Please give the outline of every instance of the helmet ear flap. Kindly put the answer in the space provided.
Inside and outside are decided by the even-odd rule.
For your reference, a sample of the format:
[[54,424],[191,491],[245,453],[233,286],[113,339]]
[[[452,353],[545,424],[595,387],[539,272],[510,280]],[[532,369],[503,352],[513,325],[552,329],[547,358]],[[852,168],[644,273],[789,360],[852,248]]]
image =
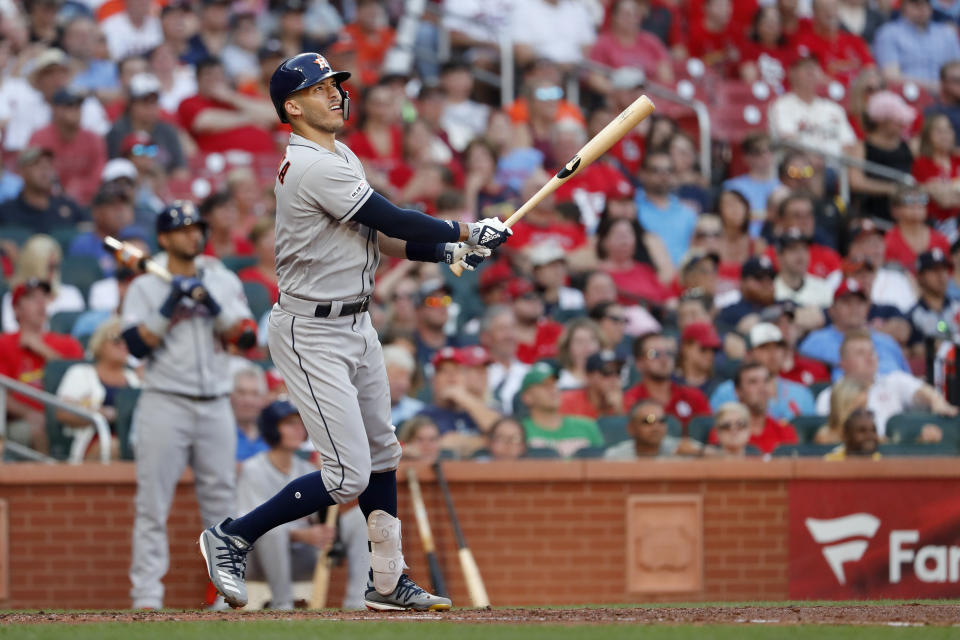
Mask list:
[[342,101],[341,106],[341,110],[343,114],[343,120],[346,121],[349,119],[349,113],[350,103],[349,92],[345,89],[338,82],[337,87],[341,95]]

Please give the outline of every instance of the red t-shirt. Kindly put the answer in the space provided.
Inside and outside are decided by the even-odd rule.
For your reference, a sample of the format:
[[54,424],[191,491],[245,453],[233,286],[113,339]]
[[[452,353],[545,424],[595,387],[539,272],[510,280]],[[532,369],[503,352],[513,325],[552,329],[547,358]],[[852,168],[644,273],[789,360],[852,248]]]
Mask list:
[[512,226],[513,234],[510,239],[510,246],[515,249],[520,249],[529,245],[536,245],[546,242],[553,242],[565,250],[569,251],[583,246],[587,241],[586,232],[582,225],[573,222],[563,221],[556,222],[545,227],[532,224],[524,219]]
[[617,142],[608,152],[609,155],[619,161],[623,168],[631,175],[637,175],[642,163],[645,147],[645,138],[632,130]]
[[[695,415],[711,415],[711,409],[706,396],[698,389],[671,383],[671,390],[669,402],[664,408],[665,413],[675,417],[685,424]],[[649,393],[643,382],[642,382],[624,392],[624,409],[627,413],[641,400],[649,398]]]
[[787,371],[781,370],[780,377],[807,386],[820,382],[826,382],[830,380],[830,373],[828,368],[821,362],[802,356],[795,354],[792,368]]
[[641,300],[661,304],[673,296],[671,289],[659,281],[657,273],[654,268],[647,264],[634,261],[633,267],[627,270],[618,270],[604,269],[611,277],[615,283],[618,291],[618,301],[622,304],[631,306],[637,304]]
[[865,41],[860,37],[845,31],[841,30],[830,40],[813,29],[809,29],[797,34],[791,44],[791,48],[803,46],[816,55],[826,75],[848,85],[863,67],[874,65],[874,59]]
[[539,323],[533,344],[519,344],[516,353],[517,359],[526,364],[532,364],[542,359],[555,357],[558,351],[557,344],[564,328],[562,324],[549,320],[544,319]]
[[53,152],[53,164],[60,183],[66,195],[85,206],[89,204],[100,185],[102,169],[107,160],[107,154],[104,138],[84,129],[79,130],[72,140],[66,141],[59,134],[52,124],[34,132],[27,146],[47,148]]
[[632,44],[625,46],[621,44],[611,32],[604,32],[599,35],[589,55],[591,60],[615,69],[629,66],[642,68],[649,77],[655,75],[661,62],[670,60],[669,52],[663,43],[654,34],[644,31],[640,31]]
[[[895,226],[885,234],[885,260],[889,262],[897,262],[912,273],[916,275],[916,263],[918,255],[907,243],[903,236],[899,226]],[[943,234],[931,229],[928,246],[923,250],[941,249],[946,256],[950,254],[949,242]]]
[[[842,259],[836,251],[823,245],[811,244],[810,249],[809,264],[807,273],[822,278],[826,278],[832,273],[842,268]],[[772,246],[767,248],[765,254],[771,261],[775,269],[779,270],[779,265],[775,250]]]
[[358,130],[349,136],[347,144],[358,158],[368,163],[373,168],[387,174],[403,164],[403,130],[398,126],[390,127],[391,145],[387,153],[381,154],[362,130]]
[[193,131],[193,125],[198,116],[205,110],[216,109],[231,111],[237,110],[231,105],[221,103],[199,95],[195,95],[182,101],[178,108],[177,114],[181,126],[188,131],[196,142],[199,149],[202,153],[221,152],[232,150],[241,150],[253,153],[272,153],[276,150],[273,140],[268,130],[252,125],[246,125],[220,131],[200,132]]
[[[768,416],[766,419],[762,433],[758,435],[752,434],[747,444],[755,446],[764,453],[771,453],[779,444],[796,444],[798,440],[796,432],[793,426],[783,422],[774,419]],[[708,444],[717,444],[718,442],[715,429],[711,429],[708,439]]]
[[700,58],[706,66],[714,69],[722,75],[733,75],[742,59],[742,55],[739,48],[743,29],[731,20],[724,30],[717,32],[708,30],[700,20],[690,24],[688,40],[686,44],[690,57]]
[[609,411],[601,414],[596,406],[590,402],[586,388],[575,389],[567,390],[561,392],[561,413],[565,415],[573,415],[584,416],[596,419],[602,416],[622,415],[622,411]]
[[266,276],[254,265],[240,270],[237,274],[239,279],[243,282],[255,282],[263,285],[270,293],[272,302],[275,303],[278,301],[279,293],[278,284],[275,277],[271,279]]
[[[20,345],[20,332],[0,334],[0,373],[41,390],[43,389],[44,358]],[[43,342],[58,353],[65,359],[81,359],[85,356],[81,345],[73,336],[51,333],[44,333]],[[19,394],[12,394],[14,398],[39,410],[43,410],[43,404]]]
[[[621,182],[629,186],[629,182],[622,172],[608,163],[598,162],[587,167],[558,187],[555,193],[556,202],[565,202],[574,200],[574,192],[578,190],[591,194],[606,194],[614,191]],[[602,207],[602,201],[598,209]]]
[[[918,183],[923,184],[934,182],[950,182],[960,189],[960,155],[951,155],[949,169],[945,169],[930,158],[923,156],[917,156],[914,161],[911,173]],[[945,221],[960,214],[960,208],[943,209],[931,197],[928,207],[928,215],[936,221]]]

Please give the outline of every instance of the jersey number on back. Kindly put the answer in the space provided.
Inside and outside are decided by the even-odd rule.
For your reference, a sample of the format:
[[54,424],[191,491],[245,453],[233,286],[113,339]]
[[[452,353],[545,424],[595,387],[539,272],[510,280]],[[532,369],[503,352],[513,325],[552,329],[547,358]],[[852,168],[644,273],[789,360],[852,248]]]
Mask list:
[[278,172],[278,179],[281,184],[284,184],[285,176],[290,167],[290,162],[286,161],[285,159],[281,162],[281,166]]

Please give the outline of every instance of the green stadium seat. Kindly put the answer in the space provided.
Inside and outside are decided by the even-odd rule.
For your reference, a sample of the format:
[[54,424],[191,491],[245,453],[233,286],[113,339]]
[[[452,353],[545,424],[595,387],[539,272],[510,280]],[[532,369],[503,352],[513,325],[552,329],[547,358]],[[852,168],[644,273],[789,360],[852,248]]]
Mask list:
[[477,460],[483,460],[491,458],[491,453],[489,449],[485,448],[481,448],[474,452],[470,457],[470,459]]
[[891,457],[903,457],[956,456],[958,452],[955,446],[943,443],[936,444],[881,444],[878,449],[882,456]]
[[9,240],[22,247],[29,238],[35,234],[35,232],[25,227],[6,225],[0,225],[0,239],[5,240]]
[[140,389],[136,388],[117,389],[115,397],[115,406],[117,414],[115,431],[120,443],[120,458],[126,460],[130,460],[134,458],[130,440],[130,433],[134,411],[140,394]]
[[606,451],[606,447],[589,446],[580,449],[575,452],[573,456],[574,458],[583,459],[599,459],[603,458]]
[[89,256],[64,256],[61,268],[61,278],[64,283],[73,285],[79,288],[85,301],[89,296],[89,290],[93,283],[103,278],[102,270],[96,258]]
[[80,233],[75,227],[62,227],[60,228],[56,228],[49,232],[49,235],[57,241],[61,248],[64,255],[67,255],[71,241]]
[[231,256],[222,258],[221,261],[227,268],[236,273],[245,268],[252,266],[256,263],[256,257],[252,256]]
[[780,445],[775,448],[772,454],[775,457],[822,457],[834,449],[838,445],[834,444],[820,444],[802,443],[804,444]]
[[259,322],[260,318],[272,307],[273,303],[270,293],[263,285],[257,282],[242,282],[243,288],[249,306],[255,320]]
[[809,389],[815,400],[822,391],[831,386],[831,382],[820,382],[818,383],[814,383],[808,386]]
[[943,444],[951,446],[955,453],[960,443],[960,418],[941,416],[935,414],[914,412],[916,413],[903,413],[892,416],[888,421],[886,427],[886,432],[891,444],[914,444],[923,426],[927,424],[934,424],[940,426],[943,432]]
[[540,448],[535,447],[533,448],[528,448],[526,455],[524,457],[528,459],[560,459],[559,453],[555,449],[547,447]]
[[682,424],[677,418],[671,415],[666,415],[665,419],[667,426],[667,434],[671,436],[678,437],[682,437]]
[[812,443],[816,432],[827,422],[827,418],[823,416],[797,416],[790,420],[790,423],[794,428],[801,443]]
[[[50,455],[59,460],[66,460],[69,456],[73,439],[70,433],[56,417],[56,409],[49,405],[45,405],[45,416],[46,430],[50,445]],[[43,382],[43,391],[56,395],[58,388],[67,369],[76,364],[84,362],[84,360],[51,360],[44,365]]]
[[77,318],[85,312],[82,311],[65,311],[54,314],[50,319],[50,331],[57,333],[70,335]]
[[628,418],[625,416],[607,416],[605,417],[600,417],[597,421],[598,426],[603,436],[607,446],[611,446],[628,439],[627,426]]
[[688,425],[688,435],[693,439],[706,444],[710,431],[713,426],[714,420],[713,416],[701,415],[703,416],[694,416],[690,421]]
[[453,450],[449,449],[441,449],[438,454],[438,461],[444,461],[459,460],[459,456],[457,452]]

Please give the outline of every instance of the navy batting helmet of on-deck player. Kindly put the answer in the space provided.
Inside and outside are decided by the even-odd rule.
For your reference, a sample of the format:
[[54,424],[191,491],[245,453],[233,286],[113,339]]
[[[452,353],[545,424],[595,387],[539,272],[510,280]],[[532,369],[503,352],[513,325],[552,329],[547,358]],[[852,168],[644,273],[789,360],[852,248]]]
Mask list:
[[192,202],[185,200],[176,200],[159,214],[156,219],[156,230],[157,234],[195,225],[199,226],[203,232],[205,237],[207,232],[207,223],[202,218],[197,208]]
[[317,84],[330,77],[334,78],[342,100],[341,109],[345,122],[349,115],[349,93],[342,87],[342,83],[349,78],[351,74],[345,71],[334,71],[324,57],[318,53],[302,53],[284,61],[274,72],[270,81],[270,95],[280,120],[285,123],[289,121],[284,108],[284,103],[289,96],[295,92]]
[[286,400],[275,400],[261,411],[257,422],[259,431],[262,438],[267,445],[271,447],[277,446],[280,442],[279,422],[290,415],[298,414],[298,411],[292,403]]

